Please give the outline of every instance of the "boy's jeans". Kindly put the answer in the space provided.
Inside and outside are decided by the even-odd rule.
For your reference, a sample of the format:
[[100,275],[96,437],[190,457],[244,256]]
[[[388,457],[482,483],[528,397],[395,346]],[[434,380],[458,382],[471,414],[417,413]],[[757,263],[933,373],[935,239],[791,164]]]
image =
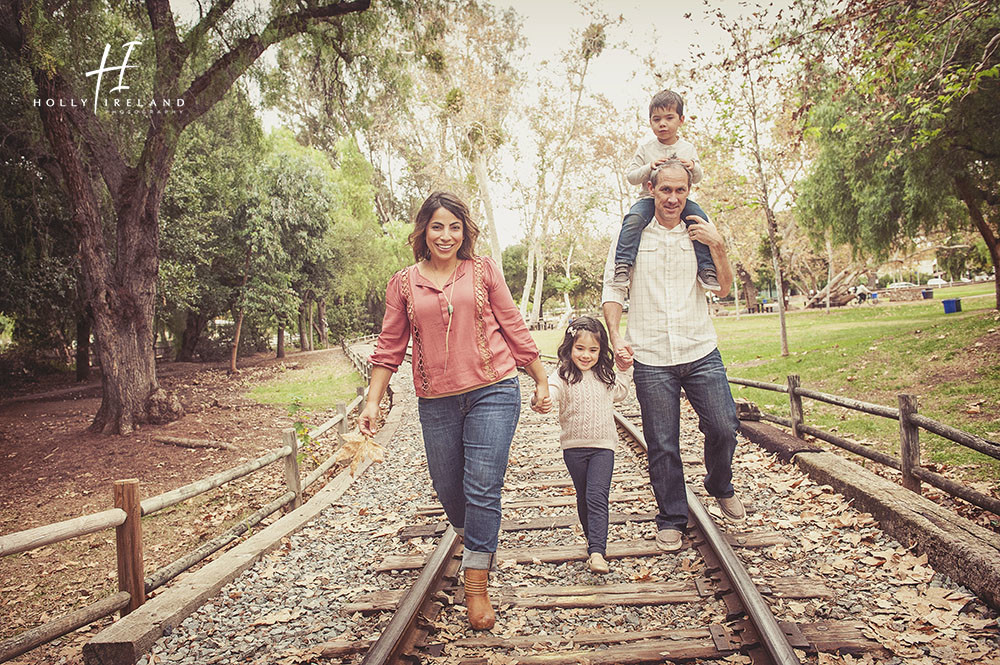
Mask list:
[[614,451],[610,449],[585,447],[563,449],[563,458],[574,484],[576,491],[578,516],[588,541],[588,555],[598,551],[602,556],[606,554],[609,514],[609,496],[614,464]]
[[[642,232],[653,218],[655,210],[654,200],[648,196],[638,200],[631,208],[624,218],[615,253],[615,263],[634,266],[639,246]],[[693,245],[699,272],[708,269],[716,269],[709,248],[701,242],[693,241]],[[695,201],[688,199],[681,214],[681,219],[688,227],[692,223],[686,218],[691,215],[696,215],[708,221],[708,216]]]
[[689,363],[671,366],[651,366],[635,362],[633,379],[642,415],[643,431],[647,442],[649,474],[658,507],[656,520],[659,531],[665,528],[684,530],[688,520],[688,511],[683,469],[679,447],[680,391],[682,387],[699,418],[699,428],[705,437],[704,460],[707,472],[704,481],[705,490],[713,497],[726,498],[735,495],[732,483],[732,464],[739,421],[719,351],[715,349],[704,357]]
[[431,399],[418,397],[418,409],[430,474],[434,488],[452,526],[458,530],[464,528],[464,551],[462,568],[489,569],[494,567],[501,517],[501,493],[511,443],[519,418],[521,406],[519,378],[514,377],[458,395]]

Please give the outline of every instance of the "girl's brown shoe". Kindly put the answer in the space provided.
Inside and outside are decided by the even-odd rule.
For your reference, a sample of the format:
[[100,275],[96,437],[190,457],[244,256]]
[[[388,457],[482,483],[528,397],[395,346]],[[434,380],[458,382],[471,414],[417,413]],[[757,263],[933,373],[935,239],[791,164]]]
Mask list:
[[493,628],[495,623],[495,613],[490,601],[487,589],[489,571],[484,569],[472,569],[466,568],[464,572],[465,600],[470,625],[477,630],[489,630]]

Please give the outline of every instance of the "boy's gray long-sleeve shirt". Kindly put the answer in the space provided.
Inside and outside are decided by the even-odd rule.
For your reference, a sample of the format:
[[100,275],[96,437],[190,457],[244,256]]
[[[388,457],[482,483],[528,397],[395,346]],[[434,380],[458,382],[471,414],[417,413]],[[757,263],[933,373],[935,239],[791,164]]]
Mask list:
[[651,173],[650,163],[662,159],[680,159],[694,161],[694,167],[692,173],[692,184],[696,184],[702,180],[703,173],[696,149],[692,143],[679,139],[673,145],[664,145],[654,138],[640,146],[627,167],[627,179],[629,183],[640,187],[639,198],[651,197],[646,185]]

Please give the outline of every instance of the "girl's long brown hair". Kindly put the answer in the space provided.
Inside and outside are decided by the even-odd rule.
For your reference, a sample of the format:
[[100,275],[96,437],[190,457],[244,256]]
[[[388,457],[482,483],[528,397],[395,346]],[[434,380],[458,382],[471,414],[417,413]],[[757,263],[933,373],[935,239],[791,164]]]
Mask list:
[[569,326],[557,351],[558,361],[558,375],[569,384],[574,384],[582,380],[582,373],[573,362],[571,355],[573,345],[578,335],[583,332],[590,332],[599,342],[599,350],[598,359],[593,369],[598,378],[610,387],[615,386],[614,360],[610,345],[608,336],[602,323],[591,316],[581,316],[573,321]]

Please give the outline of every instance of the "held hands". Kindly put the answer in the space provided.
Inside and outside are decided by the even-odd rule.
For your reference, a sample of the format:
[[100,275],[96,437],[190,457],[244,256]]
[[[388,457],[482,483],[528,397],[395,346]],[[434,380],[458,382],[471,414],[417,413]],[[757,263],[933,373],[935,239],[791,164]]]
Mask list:
[[358,424],[360,432],[365,436],[371,437],[377,432],[379,428],[377,424],[379,413],[379,404],[367,402],[358,418]]
[[630,345],[626,343],[621,335],[616,334],[611,337],[612,348],[613,346],[616,367],[621,371],[625,371],[633,365],[633,350]]
[[547,384],[538,383],[532,396],[530,402],[531,409],[539,413],[548,413],[552,408],[552,402],[549,393]]
[[700,242],[710,247],[722,248],[724,244],[723,238],[714,224],[696,215],[690,215],[686,219],[693,222],[688,228],[688,233],[691,240]]

